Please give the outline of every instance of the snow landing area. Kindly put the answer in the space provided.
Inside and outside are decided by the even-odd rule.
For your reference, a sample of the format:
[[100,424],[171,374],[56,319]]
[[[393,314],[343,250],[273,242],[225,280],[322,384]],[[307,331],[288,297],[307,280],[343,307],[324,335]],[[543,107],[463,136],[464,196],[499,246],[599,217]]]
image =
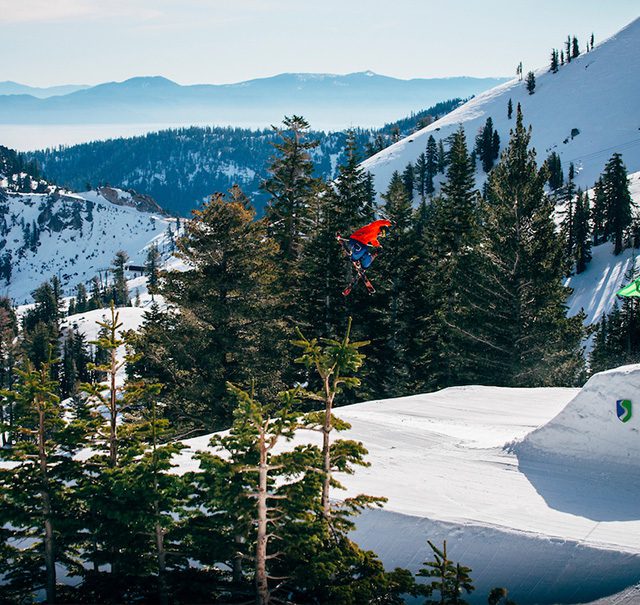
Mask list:
[[[401,566],[416,572],[430,556],[427,539],[441,545],[446,538],[451,558],[472,567],[476,590],[467,600],[473,604],[486,603],[487,592],[494,586],[507,586],[511,598],[521,605],[588,602],[620,591],[640,581],[640,460],[637,428],[640,424],[640,408],[630,422],[622,423],[616,416],[616,400],[640,394],[640,366],[631,366],[592,377],[585,389],[554,388],[522,389],[476,386],[450,388],[435,393],[362,403],[338,408],[335,414],[353,426],[341,436],[362,441],[368,449],[371,466],[341,479],[349,491],[333,493],[335,498],[364,493],[389,498],[384,509],[367,511],[358,519],[354,539],[363,547],[377,551],[387,568]],[[196,468],[190,453],[207,447],[209,435],[185,441],[189,447],[178,459],[181,472]],[[625,446],[624,464],[617,465],[615,457],[599,455],[614,448],[617,441]],[[563,457],[563,442],[571,442],[571,456]],[[315,434],[296,437],[297,442],[316,440]],[[535,446],[526,440],[531,433],[536,436]]]

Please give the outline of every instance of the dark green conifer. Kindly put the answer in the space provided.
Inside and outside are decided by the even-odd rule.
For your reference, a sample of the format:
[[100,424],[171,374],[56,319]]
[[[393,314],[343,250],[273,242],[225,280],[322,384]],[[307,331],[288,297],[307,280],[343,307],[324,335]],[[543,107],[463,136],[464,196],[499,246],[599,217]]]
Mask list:
[[534,94],[536,83],[535,75],[533,71],[529,71],[526,78],[526,88],[527,90],[530,95]]
[[492,309],[490,339],[486,340],[486,353],[498,372],[495,379],[501,383],[517,385],[576,384],[584,367],[580,345],[583,332],[581,315],[567,319],[565,302],[569,291],[563,285],[562,245],[552,218],[553,202],[544,194],[544,184],[547,178],[546,169],[538,170],[534,151],[528,148],[531,134],[523,125],[522,111],[518,109],[516,127],[512,132],[509,145],[500,162],[491,173],[488,182],[486,212],[484,220],[486,240],[481,248],[487,262],[484,274],[488,278],[484,307]]

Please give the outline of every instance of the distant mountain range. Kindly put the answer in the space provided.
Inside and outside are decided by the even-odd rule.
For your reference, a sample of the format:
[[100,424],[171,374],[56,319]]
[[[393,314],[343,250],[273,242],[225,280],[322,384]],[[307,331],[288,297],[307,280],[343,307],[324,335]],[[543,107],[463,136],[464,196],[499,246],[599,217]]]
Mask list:
[[34,87],[11,81],[0,82],[0,95],[29,95],[38,98],[46,98],[54,96],[69,94],[81,90],[89,88],[89,85],[66,85],[47,87]]
[[[0,84],[0,124],[39,124],[206,123],[224,125],[268,125],[279,122],[284,115],[304,115],[316,129],[337,129],[352,126],[381,126],[392,117],[420,110],[445,99],[470,97],[503,82],[508,78],[482,78],[460,77],[403,80],[367,72],[344,75],[291,73],[233,84],[217,85],[208,84],[183,86],[163,77],[137,77],[121,82],[106,83],[72,92],[39,98],[33,90],[18,94],[20,85]],[[10,95],[2,90],[15,90]]]

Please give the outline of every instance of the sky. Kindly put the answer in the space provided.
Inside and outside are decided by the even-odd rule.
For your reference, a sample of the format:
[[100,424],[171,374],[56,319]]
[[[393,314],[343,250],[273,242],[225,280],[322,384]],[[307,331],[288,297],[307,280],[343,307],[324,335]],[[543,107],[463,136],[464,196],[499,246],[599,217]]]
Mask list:
[[455,0],[152,0],[0,0],[0,81],[12,80],[38,87],[65,84],[94,84],[146,75],[162,75],[181,84],[234,82],[286,72],[348,73],[368,70],[402,79],[456,76],[512,76],[520,60],[526,70],[544,66],[553,47],[560,48],[567,34],[576,35],[583,46],[593,31],[597,44],[640,15],[639,0]]

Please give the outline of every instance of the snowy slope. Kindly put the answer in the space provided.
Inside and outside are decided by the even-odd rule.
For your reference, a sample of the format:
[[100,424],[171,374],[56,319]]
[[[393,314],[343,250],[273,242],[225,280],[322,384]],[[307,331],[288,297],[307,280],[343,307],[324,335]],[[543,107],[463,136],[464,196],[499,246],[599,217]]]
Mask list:
[[[360,544],[379,553],[388,567],[403,566],[416,571],[428,555],[427,538],[440,542],[447,538],[451,554],[472,567],[478,590],[473,603],[486,603],[486,595],[491,586],[506,585],[517,603],[573,603],[592,600],[621,590],[640,579],[640,482],[623,475],[603,476],[586,462],[566,469],[561,458],[532,458],[505,444],[526,442],[526,436],[568,409],[579,408],[592,389],[517,389],[473,386],[452,388],[435,393],[381,401],[373,401],[339,408],[336,414],[353,425],[346,437],[361,440],[369,451],[371,466],[343,479],[349,491],[333,493],[336,499],[361,492],[390,498],[383,511],[368,511],[358,521],[355,535]],[[599,388],[606,403],[639,389],[640,368],[598,375]],[[564,424],[555,443],[594,424],[588,406],[580,413],[572,414]],[[191,452],[207,447],[207,436],[186,441],[190,448],[179,457],[181,471],[194,468]],[[576,445],[576,452],[584,452],[595,443],[601,443],[600,451],[605,451],[610,438],[596,430]],[[615,430],[620,422],[614,417],[610,421]],[[299,441],[316,439],[305,435]]]
[[[0,255],[10,255],[11,275],[8,284],[5,278],[0,283],[0,293],[9,296],[18,304],[28,302],[32,291],[43,282],[56,275],[60,278],[66,294],[70,294],[78,283],[85,282],[109,268],[116,252],[121,249],[128,252],[131,264],[142,265],[146,256],[146,247],[154,241],[167,252],[166,232],[169,226],[175,232],[175,220],[154,211],[141,211],[133,205],[134,201],[130,193],[106,188],[104,190],[61,194],[30,194],[7,192],[5,201],[0,195],[0,205],[3,211],[0,217]],[[25,245],[25,229],[33,230],[33,225],[37,226],[38,233],[37,242],[34,246]],[[74,224],[74,213],[80,220]]]
[[[525,123],[533,126],[532,144],[536,149],[541,163],[552,150],[560,155],[564,169],[573,161],[577,170],[576,182],[583,190],[593,185],[608,158],[615,152],[621,152],[630,173],[640,170],[640,116],[637,111],[640,94],[640,80],[636,77],[640,70],[640,18],[612,37],[560,68],[557,74],[550,74],[546,65],[536,71],[536,86],[534,95],[527,94],[524,81],[513,80],[483,93],[431,125],[387,148],[363,163],[363,167],[374,174],[376,191],[384,192],[394,171],[402,172],[408,162],[415,162],[420,153],[425,150],[428,138],[432,134],[436,140],[445,139],[462,124],[467,136],[468,143],[471,148],[478,132],[490,115],[504,147],[515,119],[507,120],[507,100],[512,99],[514,110],[518,103],[522,105]],[[485,178],[479,163],[478,184]],[[571,130],[575,127],[581,132],[572,139]],[[524,66],[525,73],[533,66]]]
[[[633,249],[624,250],[619,256],[613,256],[613,243],[604,243],[592,249],[592,259],[583,273],[572,276],[566,280],[566,285],[572,288],[573,292],[568,301],[568,314],[572,316],[583,310],[586,315],[585,323],[589,324],[599,321],[603,315],[609,312],[616,303],[615,293],[627,282],[625,276],[635,263],[636,269],[640,270],[640,261],[637,250]],[[637,207],[636,212],[640,207],[640,171],[629,175],[629,190]],[[593,191],[588,193],[593,199]]]

